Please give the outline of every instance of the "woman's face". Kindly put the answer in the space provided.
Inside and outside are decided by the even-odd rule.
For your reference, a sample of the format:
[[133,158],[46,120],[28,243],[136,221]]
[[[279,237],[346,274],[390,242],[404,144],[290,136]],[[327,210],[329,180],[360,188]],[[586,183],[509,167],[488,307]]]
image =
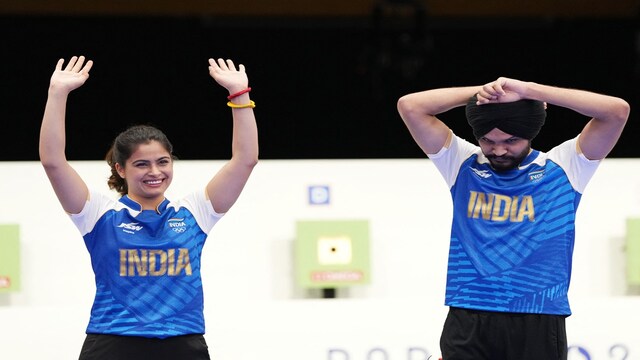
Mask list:
[[173,174],[173,163],[171,155],[158,141],[152,141],[148,143],[139,145],[126,162],[124,168],[116,163],[116,168],[120,176],[127,182],[128,190],[128,196],[133,200],[141,204],[144,209],[154,209],[164,198],[164,194],[171,183]]

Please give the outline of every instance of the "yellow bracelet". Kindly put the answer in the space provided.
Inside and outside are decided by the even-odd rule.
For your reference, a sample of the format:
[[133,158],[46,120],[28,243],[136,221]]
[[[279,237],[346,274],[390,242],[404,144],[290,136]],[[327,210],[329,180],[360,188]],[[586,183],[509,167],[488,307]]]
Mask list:
[[255,106],[256,106],[254,101],[250,100],[251,101],[247,104],[241,105],[232,103],[230,100],[226,105],[232,108],[238,109],[245,108],[255,108]]

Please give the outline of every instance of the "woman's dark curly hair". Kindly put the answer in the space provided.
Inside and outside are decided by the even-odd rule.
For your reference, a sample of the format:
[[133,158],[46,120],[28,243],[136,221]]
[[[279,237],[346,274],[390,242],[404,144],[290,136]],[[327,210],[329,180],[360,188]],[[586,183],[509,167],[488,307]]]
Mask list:
[[126,181],[118,173],[116,169],[116,164],[119,164],[124,169],[126,162],[141,144],[147,144],[153,141],[159,142],[169,153],[174,160],[173,153],[173,146],[162,131],[150,125],[135,125],[122,132],[115,138],[111,147],[107,153],[105,158],[111,169],[111,175],[107,181],[110,189],[114,189],[122,195],[128,194],[128,187]]

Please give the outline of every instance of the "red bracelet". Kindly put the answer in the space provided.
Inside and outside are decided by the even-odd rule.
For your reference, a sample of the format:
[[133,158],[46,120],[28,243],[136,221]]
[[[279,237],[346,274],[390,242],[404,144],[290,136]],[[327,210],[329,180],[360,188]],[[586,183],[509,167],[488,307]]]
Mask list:
[[251,91],[251,87],[249,87],[236,93],[232,94],[227,97],[228,99],[229,100],[230,100],[243,94],[247,93]]

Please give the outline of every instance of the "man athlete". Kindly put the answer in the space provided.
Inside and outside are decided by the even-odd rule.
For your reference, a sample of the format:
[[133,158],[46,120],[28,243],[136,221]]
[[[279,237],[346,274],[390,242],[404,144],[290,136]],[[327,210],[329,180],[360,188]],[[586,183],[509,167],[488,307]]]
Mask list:
[[[627,102],[619,98],[581,90],[561,88],[502,77],[485,85],[435,89],[405,95],[398,100],[398,110],[415,141],[436,166],[449,186],[453,203],[453,211],[445,301],[449,309],[440,340],[443,360],[534,360],[568,359],[565,318],[571,314],[568,297],[575,232],[576,211],[585,187],[601,161],[608,155],[618,140],[629,116],[630,108]],[[546,104],[570,109],[590,118],[580,134],[545,153],[531,148],[531,143],[546,121]],[[436,116],[459,106],[465,106],[467,120],[477,141],[477,146],[457,136]]]

